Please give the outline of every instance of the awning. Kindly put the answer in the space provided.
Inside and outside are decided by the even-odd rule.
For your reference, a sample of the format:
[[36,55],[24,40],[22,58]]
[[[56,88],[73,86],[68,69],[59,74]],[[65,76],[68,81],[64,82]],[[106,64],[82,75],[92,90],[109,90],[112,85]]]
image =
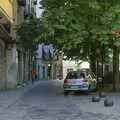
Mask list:
[[5,17],[7,21],[12,23],[13,21],[13,8],[11,0],[0,0],[0,17],[1,15],[4,19]]

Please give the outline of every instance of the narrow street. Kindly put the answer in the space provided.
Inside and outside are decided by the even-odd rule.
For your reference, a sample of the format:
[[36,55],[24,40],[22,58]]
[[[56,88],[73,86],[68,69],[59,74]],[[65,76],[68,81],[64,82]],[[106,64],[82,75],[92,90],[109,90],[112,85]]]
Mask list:
[[[120,103],[119,98],[120,100],[120,95],[113,95],[111,93],[112,98],[114,96],[114,99],[115,103],[114,107],[104,107],[102,99],[101,102],[97,103],[92,103],[91,100],[91,95],[84,94],[76,95],[72,95],[65,96],[63,95],[62,82],[60,81],[42,81],[34,84],[24,90],[19,91],[15,94],[13,90],[13,93],[9,92],[7,96],[9,100],[4,101],[5,93],[4,94],[1,100],[0,101],[0,107],[1,105],[0,112],[0,118],[3,120],[74,120],[118,120],[120,117],[119,110],[120,112]],[[17,96],[16,100],[11,101],[13,98],[14,100]],[[4,105],[6,105],[9,103],[7,102],[11,103],[7,106]],[[19,97],[16,95],[21,94]],[[4,102],[3,104],[4,106],[2,106],[2,102]],[[3,94],[2,91],[1,94]]]
[[[79,0],[4,0],[0,0],[0,120],[120,120],[120,0]],[[99,95],[106,91],[103,90],[110,91],[115,91]],[[97,89],[99,92],[89,92]],[[77,91],[82,91],[87,91],[88,93],[83,92],[79,93]],[[77,92],[68,94],[71,91],[75,91]],[[63,78],[64,80],[64,86],[63,83]]]

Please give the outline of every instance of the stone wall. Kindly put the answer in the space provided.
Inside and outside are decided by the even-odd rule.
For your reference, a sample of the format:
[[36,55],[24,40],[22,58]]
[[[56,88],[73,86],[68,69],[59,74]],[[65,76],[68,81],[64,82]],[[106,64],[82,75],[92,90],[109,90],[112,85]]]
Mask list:
[[6,69],[7,71],[6,66],[6,56],[5,45],[3,41],[1,39],[0,41],[0,89],[2,90],[6,89],[6,82],[7,84],[6,77]]
[[7,59],[7,64],[6,62],[7,66],[7,89],[10,89],[16,87],[17,83],[17,79],[18,65],[17,56],[16,49],[16,45],[14,44],[12,48],[7,50],[6,49]]
[[33,61],[29,60],[29,58],[30,57],[27,51],[25,52],[21,51],[21,53],[19,50],[19,53],[15,44],[13,44],[9,49],[4,45],[6,45],[1,39],[0,41],[0,90],[3,90],[15,88],[19,85],[22,85],[31,81],[31,62]]

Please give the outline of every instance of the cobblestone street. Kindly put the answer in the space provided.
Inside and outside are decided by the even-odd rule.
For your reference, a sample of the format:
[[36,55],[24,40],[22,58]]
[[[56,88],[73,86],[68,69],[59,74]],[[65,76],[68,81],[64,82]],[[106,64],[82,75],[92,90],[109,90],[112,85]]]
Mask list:
[[103,100],[103,99],[98,103],[92,103],[91,101],[91,97],[92,95],[83,94],[77,95],[72,95],[65,96],[63,95],[62,82],[58,81],[41,81],[33,85],[31,85],[26,88],[22,88],[16,91],[5,92],[1,92],[0,95],[0,116],[1,120],[119,120],[120,116],[119,112],[120,110],[120,94],[109,94],[113,99],[115,103],[116,104],[112,107],[104,107]]

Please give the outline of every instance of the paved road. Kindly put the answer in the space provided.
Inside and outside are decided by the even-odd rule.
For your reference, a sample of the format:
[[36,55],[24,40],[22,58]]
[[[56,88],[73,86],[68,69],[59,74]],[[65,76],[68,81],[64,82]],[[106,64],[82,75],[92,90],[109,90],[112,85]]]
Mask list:
[[[120,94],[112,94],[108,95],[111,96],[115,102],[115,103],[114,107],[110,107],[106,108],[103,104],[103,100],[100,101],[102,102],[96,103],[92,103],[91,100],[91,95],[84,94],[76,95],[71,95],[65,96],[63,95],[62,82],[58,81],[49,81],[43,82],[42,80],[39,84],[35,85],[32,85],[35,87],[31,87],[25,91],[21,91],[21,96],[13,102],[7,106],[0,110],[0,119],[3,120],[119,120],[120,118]],[[14,93],[9,99],[9,100],[13,99],[16,95]],[[6,99],[6,103],[8,102]]]

